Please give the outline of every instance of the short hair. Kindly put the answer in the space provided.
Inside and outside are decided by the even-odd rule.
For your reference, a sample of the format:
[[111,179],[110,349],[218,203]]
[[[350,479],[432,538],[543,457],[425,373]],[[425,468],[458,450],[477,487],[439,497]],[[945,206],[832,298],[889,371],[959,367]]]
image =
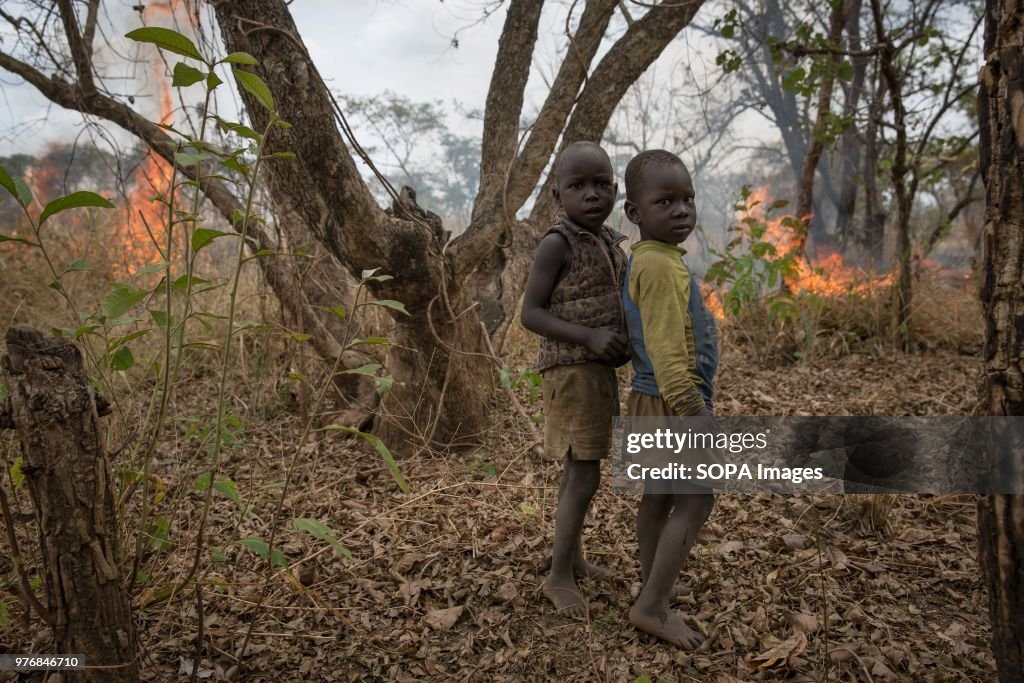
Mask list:
[[689,173],[685,164],[678,156],[671,152],[663,149],[654,149],[640,152],[629,161],[625,170],[624,179],[627,200],[635,200],[647,170],[653,167],[663,167],[677,164]]
[[554,179],[557,184],[564,160],[570,152],[585,149],[595,150],[605,157],[611,167],[611,160],[607,152],[597,143],[590,141],[576,141],[566,146],[557,156],[554,163]]

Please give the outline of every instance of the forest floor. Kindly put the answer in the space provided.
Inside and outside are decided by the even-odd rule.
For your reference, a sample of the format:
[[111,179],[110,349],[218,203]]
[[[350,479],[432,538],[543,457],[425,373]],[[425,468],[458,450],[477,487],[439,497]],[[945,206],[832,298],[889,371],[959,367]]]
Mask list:
[[[428,454],[399,463],[413,490],[401,494],[376,454],[349,440],[331,439],[309,445],[297,472],[297,485],[285,502],[284,514],[318,518],[335,530],[352,559],[293,531],[278,536],[291,566],[273,576],[263,607],[257,612],[265,566],[233,540],[253,533],[266,539],[290,449],[300,428],[296,415],[283,409],[248,424],[244,447],[232,451],[224,469],[255,509],[241,521],[232,501],[217,496],[211,515],[209,545],[224,547],[225,561],[204,565],[201,679],[218,681],[233,664],[246,629],[258,613],[241,681],[482,680],[669,681],[993,681],[986,597],[976,557],[975,504],[971,496],[900,496],[887,501],[866,496],[720,496],[684,573],[694,590],[677,606],[707,638],[698,652],[682,652],[633,629],[625,615],[639,587],[634,497],[619,495],[604,481],[588,518],[584,543],[588,558],[613,570],[619,583],[581,585],[590,602],[586,622],[560,617],[538,592],[548,559],[560,466],[533,456],[534,439],[516,414],[501,406],[486,448],[472,455]],[[914,356],[855,355],[752,370],[748,354],[727,345],[716,387],[719,414],[967,414],[977,393],[978,358],[940,350]],[[145,680],[185,680],[195,656],[198,619],[194,591],[171,602],[156,600],[156,590],[192,563],[191,551],[177,552],[149,576],[155,588],[134,590]],[[34,634],[8,635],[3,647],[27,647]],[[35,646],[45,652],[46,628],[34,626]],[[185,539],[193,531],[197,516],[180,522]],[[192,505],[199,510],[202,493],[191,490]],[[167,471],[173,454],[160,451]]]

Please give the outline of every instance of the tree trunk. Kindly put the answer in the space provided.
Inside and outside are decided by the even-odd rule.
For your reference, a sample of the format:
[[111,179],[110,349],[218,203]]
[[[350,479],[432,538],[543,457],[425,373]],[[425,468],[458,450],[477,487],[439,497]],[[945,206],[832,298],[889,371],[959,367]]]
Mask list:
[[76,680],[95,681],[138,681],[135,632],[129,602],[120,576],[121,567],[111,474],[104,450],[96,401],[83,369],[80,351],[72,344],[26,328],[11,327],[6,334],[7,355],[3,357],[2,367],[10,393],[10,412],[21,446],[24,472],[39,526],[48,612],[54,626],[55,648],[58,653],[83,655],[87,665],[107,667],[86,669]]
[[889,93],[893,114],[893,123],[896,139],[890,175],[892,180],[897,208],[898,252],[898,281],[894,293],[894,303],[897,333],[904,352],[913,351],[913,336],[911,326],[912,286],[910,222],[913,198],[913,193],[908,186],[910,155],[908,141],[906,107],[903,98],[903,80],[896,67],[897,53],[891,35],[886,33],[880,0],[870,0],[874,19],[876,38],[879,45],[879,71]]
[[877,182],[879,155],[878,137],[879,133],[879,120],[882,115],[885,93],[884,81],[876,71],[874,75],[874,89],[868,113],[868,119],[865,135],[865,153],[862,167],[865,186],[865,207],[861,240],[861,244],[867,256],[875,267],[884,264],[885,226],[886,213],[883,206]]
[[[843,134],[841,139],[840,184],[837,203],[836,236],[844,247],[849,243],[850,231],[855,212],[858,189],[857,175],[860,169],[861,142],[856,124],[852,122],[850,127]],[[843,115],[854,122],[863,90],[869,58],[866,54],[851,57],[854,73],[851,83],[846,89]],[[858,51],[862,49],[860,29],[862,0],[847,0],[846,15],[846,31],[848,38],[848,46],[851,51]]]
[[[1024,275],[1024,53],[1024,0],[987,0],[984,47],[986,62],[980,75],[979,110],[981,167],[986,191],[985,260],[981,296],[986,322],[983,385],[979,413],[1024,417]],[[998,495],[978,499],[979,555],[989,593],[993,646],[1001,682],[1024,681],[1024,495]]]
[[[401,301],[411,315],[395,314],[388,368],[395,381],[381,406],[383,413],[374,431],[393,449],[406,454],[420,447],[427,427],[435,443],[446,444],[483,431],[487,424],[493,364],[482,352],[478,313],[462,290],[444,251],[444,231],[412,216],[390,215],[381,210],[364,184],[336,123],[332,99],[306,52],[284,0],[239,0],[215,5],[216,16],[228,51],[246,51],[261,61],[258,70],[275,96],[278,115],[293,127],[276,131],[268,138],[267,153],[290,151],[296,156],[267,165],[268,189],[273,200],[358,279],[363,270],[377,269],[395,279],[370,286],[373,296]],[[258,130],[269,124],[269,114],[254,96],[243,90],[241,94],[250,120]]]
[[[806,155],[802,162],[800,177],[799,193],[796,211],[797,218],[802,222],[803,228],[795,243],[795,250],[799,258],[805,255],[807,237],[810,230],[814,209],[813,200],[814,180],[824,148],[824,137],[830,116],[832,99],[835,81],[835,71],[825,76],[820,85],[815,122]],[[843,2],[835,2],[832,7],[828,38],[831,45],[838,46],[840,41],[845,20],[844,15],[845,7]],[[831,59],[834,66],[839,64],[839,56],[832,54]]]

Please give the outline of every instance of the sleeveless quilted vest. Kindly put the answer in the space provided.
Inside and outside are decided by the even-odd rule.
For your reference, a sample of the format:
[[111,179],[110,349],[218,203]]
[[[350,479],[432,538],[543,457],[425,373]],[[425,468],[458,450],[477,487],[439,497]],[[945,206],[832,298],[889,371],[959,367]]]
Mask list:
[[[626,237],[606,226],[602,226],[599,237],[576,226],[563,216],[558,219],[545,235],[556,232],[565,238],[570,248],[569,267],[552,292],[547,309],[554,315],[566,321],[589,327],[625,331],[625,319],[620,292],[624,282],[626,255],[618,245]],[[537,370],[542,371],[557,365],[568,365],[590,361],[603,362],[585,346],[542,337]],[[615,361],[616,366],[628,361],[628,356]]]

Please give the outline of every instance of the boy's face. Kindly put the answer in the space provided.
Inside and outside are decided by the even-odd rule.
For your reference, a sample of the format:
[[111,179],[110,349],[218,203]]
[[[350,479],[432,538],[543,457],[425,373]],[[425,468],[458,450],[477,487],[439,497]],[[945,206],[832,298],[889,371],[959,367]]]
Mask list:
[[579,226],[592,231],[598,230],[611,213],[617,194],[617,186],[613,179],[613,171],[606,155],[598,147],[580,147],[566,150],[558,163],[557,178],[557,185],[553,190],[554,197],[570,219]]
[[671,244],[678,244],[686,240],[693,230],[696,222],[695,193],[692,180],[683,164],[673,164],[649,166],[644,172],[635,198],[626,200],[625,211],[630,221],[639,227],[642,239],[662,241]]

